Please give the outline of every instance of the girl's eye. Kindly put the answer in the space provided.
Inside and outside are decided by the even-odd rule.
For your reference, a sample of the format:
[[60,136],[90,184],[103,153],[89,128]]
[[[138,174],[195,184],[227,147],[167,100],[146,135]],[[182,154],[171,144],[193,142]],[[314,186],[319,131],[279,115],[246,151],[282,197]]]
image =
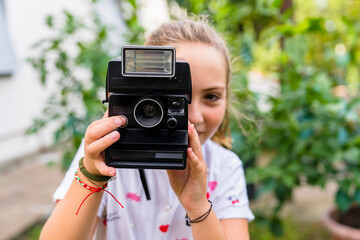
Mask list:
[[217,101],[219,98],[219,96],[215,94],[207,94],[206,96],[205,94],[205,99],[211,101]]

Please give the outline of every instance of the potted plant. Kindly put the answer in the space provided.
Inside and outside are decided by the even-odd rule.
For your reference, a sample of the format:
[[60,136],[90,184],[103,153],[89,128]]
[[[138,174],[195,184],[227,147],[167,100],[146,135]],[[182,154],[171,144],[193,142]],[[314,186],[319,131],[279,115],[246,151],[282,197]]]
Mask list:
[[[248,170],[247,180],[256,183],[260,183],[259,191],[266,192],[273,192],[277,202],[273,209],[271,220],[276,220],[284,204],[291,199],[294,188],[306,184],[324,187],[328,181],[336,181],[338,188],[335,199],[338,212],[332,212],[331,216],[344,223],[352,224],[357,228],[360,221],[359,207],[360,203],[360,121],[359,116],[360,98],[356,97],[346,100],[337,97],[332,94],[331,78],[322,72],[308,72],[289,68],[283,72],[281,90],[279,95],[270,99],[273,106],[271,110],[265,114],[264,121],[260,129],[260,152],[271,151],[273,156],[267,164]],[[355,219],[344,220],[348,214],[355,215]],[[355,239],[360,239],[358,234]]]

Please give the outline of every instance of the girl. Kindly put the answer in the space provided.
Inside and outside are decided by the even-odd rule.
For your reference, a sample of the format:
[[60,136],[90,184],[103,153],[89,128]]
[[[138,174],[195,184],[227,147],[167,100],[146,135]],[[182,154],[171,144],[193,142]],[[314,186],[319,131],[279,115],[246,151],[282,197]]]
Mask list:
[[[176,57],[187,61],[190,65],[192,81],[192,102],[188,107],[189,125],[189,145],[187,159],[187,166],[185,170],[145,170],[151,199],[147,201],[137,170],[133,169],[115,169],[107,166],[104,162],[103,151],[121,137],[115,129],[126,124],[126,120],[119,116],[108,117],[106,112],[103,118],[92,123],[87,129],[84,140],[63,182],[54,195],[54,199],[60,199],[42,231],[40,239],[89,239],[94,235],[95,227],[99,227],[97,233],[106,230],[107,239],[143,240],[148,239],[198,240],[223,239],[249,239],[248,228],[248,221],[253,219],[253,214],[249,209],[242,163],[234,153],[220,146],[229,144],[230,138],[225,135],[228,131],[228,106],[230,79],[230,63],[228,51],[223,40],[205,22],[186,20],[164,24],[148,37],[145,45],[170,46],[176,47]],[[74,174],[81,156],[85,168],[91,175],[116,176],[115,180],[108,182],[107,192],[114,194],[114,198],[103,191],[95,192],[88,197],[91,192],[78,182],[80,181],[93,188],[98,188],[106,183],[89,179],[79,170],[75,179]],[[76,216],[80,203],[84,203]],[[126,207],[122,208],[115,198]]]

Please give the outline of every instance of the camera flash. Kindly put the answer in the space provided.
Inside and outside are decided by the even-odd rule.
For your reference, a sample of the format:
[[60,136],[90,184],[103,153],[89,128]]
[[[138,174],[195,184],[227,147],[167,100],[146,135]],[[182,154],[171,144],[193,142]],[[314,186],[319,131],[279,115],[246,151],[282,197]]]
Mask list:
[[124,46],[122,50],[122,65],[123,63],[122,74],[125,76],[132,77],[173,77],[175,74],[175,49],[172,47],[163,47],[141,46]]

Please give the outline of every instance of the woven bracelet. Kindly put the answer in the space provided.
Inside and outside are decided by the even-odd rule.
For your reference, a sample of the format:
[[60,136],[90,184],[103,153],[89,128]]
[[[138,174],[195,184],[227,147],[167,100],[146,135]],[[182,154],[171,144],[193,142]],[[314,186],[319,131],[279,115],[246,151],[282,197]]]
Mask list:
[[77,173],[77,169],[75,172],[75,178],[80,185],[85,188],[91,191],[92,192],[88,194],[81,203],[76,213],[77,216],[79,212],[81,207],[84,203],[88,197],[95,193],[103,191],[106,192],[111,195],[116,202],[123,208],[124,208],[123,206],[116,198],[113,194],[106,190],[108,183],[102,186],[100,186],[97,188],[89,186],[81,180]]
[[108,181],[112,178],[111,177],[102,175],[96,175],[89,173],[86,169],[83,164],[83,161],[84,157],[82,157],[79,162],[79,168],[82,174],[87,178],[94,181],[103,182]]
[[189,226],[190,226],[191,223],[197,223],[202,221],[206,219],[209,215],[212,209],[213,203],[209,200],[207,201],[210,203],[210,207],[208,211],[201,216],[195,219],[191,220],[189,218],[186,213],[185,220],[186,218],[186,225]]

